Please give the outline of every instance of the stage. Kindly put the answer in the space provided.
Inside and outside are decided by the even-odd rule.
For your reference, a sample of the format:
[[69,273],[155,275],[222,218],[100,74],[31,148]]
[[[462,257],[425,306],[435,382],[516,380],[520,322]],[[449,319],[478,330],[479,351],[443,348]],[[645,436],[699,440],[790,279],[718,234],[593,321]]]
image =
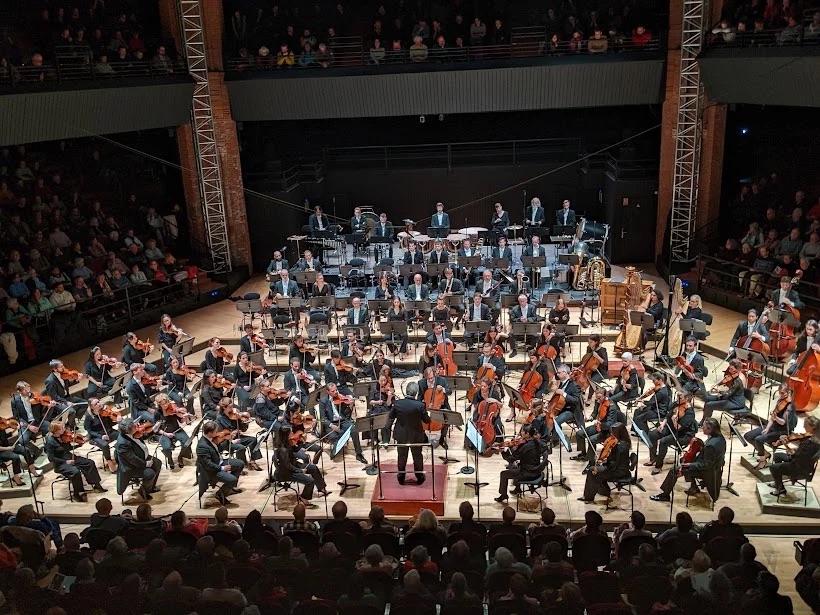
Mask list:
[[[498,520],[503,507],[492,499],[498,495],[499,474],[507,464],[499,455],[478,458],[480,479],[487,484],[478,493],[466,483],[474,481],[476,476],[459,473],[467,462],[463,432],[452,430],[447,455],[457,463],[436,466],[436,501],[443,519],[458,519],[458,503],[468,499],[482,520]],[[749,452],[736,441],[726,467],[732,469],[731,479],[739,497],[723,489],[716,506],[731,505],[740,524],[764,533],[820,533],[820,519],[803,515],[795,517],[793,509],[779,513],[761,504],[758,494],[759,478],[741,465],[741,456]],[[553,509],[561,523],[577,526],[588,508],[601,511],[609,528],[629,518],[630,494],[614,492],[614,505],[624,509],[606,511],[602,498],[589,506],[579,501],[585,478],[581,473],[585,463],[569,461],[569,452],[551,454],[554,474],[564,476],[572,492],[555,485],[541,490],[545,505]],[[641,443],[638,471],[646,492],[633,487],[634,507],[644,513],[651,527],[665,527],[678,511],[688,510],[697,521],[704,522],[716,517],[706,496],[691,499],[686,509],[683,481],[676,488],[674,505],[651,502],[648,496],[657,493],[665,473],[653,477],[642,464],[646,459],[646,447]],[[196,349],[212,336],[219,336],[230,351],[236,353],[242,316],[233,302],[226,300],[176,318],[175,322],[196,339]],[[164,468],[159,483],[161,490],[151,502],[155,515],[165,515],[182,508],[192,516],[211,513],[217,502],[209,492],[203,499],[204,510],[198,510],[193,465],[171,471]],[[280,494],[274,507],[274,489],[258,492],[268,473],[251,471],[239,481],[245,492],[231,497],[230,513],[239,519],[255,508],[266,518],[289,518],[294,502],[292,495]],[[49,470],[36,483],[36,498],[44,503],[45,513],[66,522],[84,522],[94,510],[94,503],[101,495],[89,493],[88,503],[69,502],[65,482],[54,485],[54,501],[50,495],[55,474]],[[723,360],[733,331],[744,315],[706,304],[703,309],[714,315],[710,338],[703,348],[705,352],[710,374],[705,385],[709,388],[725,367]],[[377,477],[367,475],[351,453],[347,455],[347,479],[360,485],[343,495],[351,517],[365,519],[377,493]],[[324,518],[340,492],[336,483],[343,480],[342,466],[323,454],[323,469],[332,495],[326,500],[316,498],[317,507],[308,511],[310,518]],[[18,380],[28,380],[39,390],[48,371],[47,365],[39,365],[0,380],[0,394],[7,400]],[[517,501],[512,495],[508,505],[518,508],[518,519],[535,522],[539,514],[537,497],[526,496]],[[6,511],[31,501],[30,489],[10,489],[6,481],[0,491]],[[515,358],[506,358],[508,372],[505,381],[514,387],[518,384],[527,355],[521,351]],[[771,407],[770,389],[763,389],[756,399],[753,411],[764,420]],[[582,335],[594,332],[602,333],[612,357],[612,345],[617,331],[598,325],[582,330]],[[113,475],[101,470],[108,497],[120,508]],[[88,353],[83,351],[62,358],[70,368],[82,368]],[[265,278],[258,275],[236,293],[266,290]],[[394,474],[382,475],[384,492],[401,496]],[[395,465],[396,451],[393,446],[379,452],[384,469]],[[458,391],[449,399],[453,409],[463,413],[466,406],[465,391]],[[103,351],[118,356],[123,342],[119,338],[101,343]],[[583,350],[581,343],[569,344],[568,363],[578,362]],[[410,359],[395,366],[414,370],[419,350],[412,341]],[[525,413],[519,412],[515,422],[504,422],[507,437],[517,432]],[[134,509],[142,502],[135,492],[128,491],[124,498],[125,507]],[[277,357],[267,357],[268,366],[285,367],[286,350]],[[156,340],[156,326],[137,331],[139,338]],[[204,351],[198,349],[187,362],[198,366]],[[650,349],[645,356],[646,370],[652,372],[653,353]],[[356,400],[357,415],[362,416],[366,408],[363,400]],[[578,323],[579,309],[572,307],[570,323]],[[263,465],[274,452],[263,447]],[[412,515],[405,504],[397,516]],[[429,468],[431,451],[425,449],[425,462]],[[404,489],[415,489],[409,485],[413,479],[410,473]],[[670,452],[664,471],[671,467],[672,457]],[[365,445],[364,455],[369,459],[372,451]],[[434,500],[417,500],[428,507]],[[77,452],[84,455],[88,450],[87,444]],[[396,378],[396,385],[400,390],[403,380]],[[37,463],[49,467],[42,456]],[[570,441],[574,444],[574,434],[566,433]],[[510,411],[505,407],[502,414],[506,419]],[[159,359],[156,350],[149,360]],[[11,414],[5,405],[1,414]],[[101,465],[100,455],[92,457]],[[436,458],[445,451],[436,449]],[[724,435],[729,432],[723,421]]]

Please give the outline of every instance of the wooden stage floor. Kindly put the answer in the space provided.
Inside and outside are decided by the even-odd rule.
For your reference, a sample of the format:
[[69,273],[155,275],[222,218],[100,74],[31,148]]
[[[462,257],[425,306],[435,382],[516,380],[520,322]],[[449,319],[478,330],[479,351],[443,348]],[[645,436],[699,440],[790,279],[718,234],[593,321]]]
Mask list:
[[[471,500],[482,520],[498,520],[503,507],[492,500],[498,493],[498,477],[505,464],[499,455],[479,459],[479,478],[489,484],[481,489],[478,497],[465,483],[475,480],[475,476],[458,473],[466,459],[462,432],[453,431],[449,439],[449,457],[458,461],[447,466],[444,519],[456,519],[460,501]],[[728,505],[733,508],[740,523],[754,526],[767,533],[785,534],[800,531],[820,533],[820,519],[763,514],[756,493],[757,479],[740,465],[740,455],[748,450],[735,443],[731,464],[731,477],[739,498],[723,490],[716,506]],[[559,520],[571,524],[582,524],[584,512],[589,509],[600,510],[609,526],[628,519],[630,505],[629,494],[615,494],[615,504],[625,509],[604,512],[603,500],[589,506],[577,500],[581,495],[585,478],[581,473],[584,463],[569,461],[569,454],[563,452],[563,473],[573,491],[569,492],[557,486],[548,487],[545,504],[554,510]],[[653,476],[641,464],[648,459],[645,447],[640,445],[639,473],[646,492],[633,488],[635,508],[645,513],[649,524],[663,526],[677,511],[688,510],[697,521],[705,522],[715,517],[705,496],[691,499],[689,508],[685,508],[684,481],[679,482],[676,490],[674,507],[650,501],[648,496],[657,493],[664,474]],[[215,335],[233,341],[228,347],[237,345],[241,316],[232,302],[226,300],[177,318],[175,322],[199,342]],[[257,492],[266,477],[266,472],[251,472],[239,481],[245,492],[231,497],[231,514],[240,518],[256,507],[267,518],[288,518],[294,505],[293,495],[280,494],[275,503],[272,490]],[[198,510],[193,466],[173,470],[164,469],[160,481],[161,492],[155,494],[152,503],[155,514],[164,515],[182,508],[191,515],[203,514]],[[55,500],[51,500],[51,483],[55,473],[47,472],[36,489],[38,499],[44,500],[46,513],[66,521],[83,522],[94,509],[97,494],[90,493],[86,504],[69,502],[65,484],[55,485]],[[346,468],[348,481],[360,485],[344,494],[351,517],[366,518],[377,477],[365,474],[362,464],[356,461],[349,443]],[[722,362],[732,333],[743,315],[713,306],[704,306],[715,317],[708,346],[720,350],[720,356],[706,356],[710,374],[721,373],[726,364]],[[343,467],[323,455],[323,468],[332,494],[326,501],[316,498],[317,507],[307,513],[314,518],[324,518],[334,502],[339,499],[339,488],[336,483],[343,480]],[[0,398],[8,399],[18,380],[28,380],[39,390],[48,371],[47,365],[38,365],[20,373],[0,379]],[[519,519],[536,520],[538,516],[538,498],[528,497],[520,501]],[[517,385],[526,356],[520,352],[514,359],[508,359],[508,384]],[[758,397],[754,409],[762,418],[768,415],[769,391],[765,388]],[[81,369],[87,357],[87,352],[77,352],[62,358],[69,367]],[[256,277],[239,290],[238,294],[268,288],[263,277]],[[31,495],[11,498],[0,489],[7,510],[30,501]],[[114,475],[104,473],[102,482],[109,490],[106,496],[117,503]],[[119,355],[122,342],[120,338],[101,343],[104,352]],[[450,399],[452,407],[461,412],[465,409],[464,392],[459,392]],[[140,339],[156,339],[156,326],[137,331]],[[606,335],[610,352],[615,333],[608,328],[597,327],[586,332],[601,331]],[[133,509],[141,502],[136,495],[126,492],[125,506]],[[396,451],[392,448],[381,452],[381,461],[395,462]],[[580,355],[579,344],[573,344],[568,362],[577,361]],[[555,451],[551,457],[556,478],[559,472],[558,455]],[[217,504],[207,495],[202,504],[210,508]],[[518,428],[511,423],[504,423],[508,435]],[[573,307],[571,322],[578,322],[579,310]],[[365,412],[364,401],[356,403],[359,416]],[[9,405],[3,405],[0,414],[10,415]],[[415,369],[415,361],[409,361],[401,367]],[[201,351],[188,363],[197,364],[201,356]],[[711,375],[706,383],[708,388],[715,380]],[[516,507],[516,498],[510,497],[510,505]],[[444,454],[444,450],[436,449],[435,456]],[[370,458],[370,450],[365,448],[365,456]],[[666,467],[671,467],[671,453]],[[650,362],[652,352],[645,355]]]

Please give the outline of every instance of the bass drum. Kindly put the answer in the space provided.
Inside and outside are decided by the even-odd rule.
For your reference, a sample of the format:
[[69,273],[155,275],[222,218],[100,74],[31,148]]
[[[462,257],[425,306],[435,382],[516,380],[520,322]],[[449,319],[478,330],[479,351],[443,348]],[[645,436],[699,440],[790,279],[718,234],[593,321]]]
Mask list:
[[578,237],[581,241],[588,240],[607,241],[609,230],[609,225],[592,221],[589,221],[582,217],[579,227]]

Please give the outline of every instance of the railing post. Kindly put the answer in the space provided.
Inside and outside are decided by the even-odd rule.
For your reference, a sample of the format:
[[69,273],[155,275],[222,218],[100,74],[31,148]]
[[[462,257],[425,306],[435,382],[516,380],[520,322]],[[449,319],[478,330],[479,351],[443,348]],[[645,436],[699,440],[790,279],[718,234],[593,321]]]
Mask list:
[[133,323],[133,315],[131,306],[131,302],[129,290],[128,286],[124,288],[126,296],[126,302],[128,313],[129,322]]
[[384,169],[387,171],[389,169],[388,158],[388,148],[385,144],[385,146],[383,146],[384,158]]

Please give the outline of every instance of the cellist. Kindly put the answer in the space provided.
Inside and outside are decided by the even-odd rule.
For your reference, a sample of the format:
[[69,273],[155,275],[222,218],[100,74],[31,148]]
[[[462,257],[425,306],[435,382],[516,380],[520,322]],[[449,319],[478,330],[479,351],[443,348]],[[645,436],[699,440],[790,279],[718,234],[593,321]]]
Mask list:
[[758,322],[758,313],[756,309],[752,308],[747,312],[747,321],[738,324],[729,346],[729,359],[734,357],[734,349],[739,340],[745,336],[749,336],[768,344],[770,341],[770,337],[767,328],[763,322]]
[[[479,406],[483,401],[494,402],[498,403],[500,410],[501,402],[496,392],[496,388],[489,379],[485,378],[477,382],[477,389],[470,401],[472,405],[472,417],[473,423],[477,423],[480,419]],[[496,434],[503,434],[504,432],[499,412],[495,418],[493,426]]]
[[772,291],[771,296],[771,303],[777,308],[784,305],[799,310],[803,308],[803,304],[796,290],[792,289],[792,279],[787,275],[780,277],[780,287]]
[[[612,425],[617,422],[617,406],[607,399],[607,394],[605,388],[599,388],[595,393],[595,403],[594,410],[589,420],[593,423],[588,426],[580,425],[576,433],[576,444],[578,448],[578,454],[569,458],[573,461],[586,461],[595,456],[595,445],[608,437]],[[592,446],[591,450],[587,451],[587,438]]]
[[812,319],[806,322],[803,333],[797,338],[795,349],[789,361],[789,366],[787,370],[787,375],[791,376],[797,369],[797,362],[800,356],[809,349],[820,354],[820,337],[818,337],[818,322]]
[[[446,378],[437,375],[434,367],[427,367],[423,373],[424,377],[418,381],[418,395],[417,399],[424,402],[424,396],[428,389],[437,389],[445,393],[445,400],[441,409],[450,411],[449,396],[452,392]],[[441,429],[439,440],[439,446],[446,449],[448,446],[446,439],[448,434],[448,427]]]
[[[591,334],[588,338],[588,345],[586,351],[585,357],[590,356],[601,363],[595,370],[586,370],[588,378],[594,383],[599,384],[608,376],[608,354],[606,349],[602,344],[601,336],[598,334]],[[593,394],[593,387],[589,387],[587,394],[587,400],[591,399]]]

